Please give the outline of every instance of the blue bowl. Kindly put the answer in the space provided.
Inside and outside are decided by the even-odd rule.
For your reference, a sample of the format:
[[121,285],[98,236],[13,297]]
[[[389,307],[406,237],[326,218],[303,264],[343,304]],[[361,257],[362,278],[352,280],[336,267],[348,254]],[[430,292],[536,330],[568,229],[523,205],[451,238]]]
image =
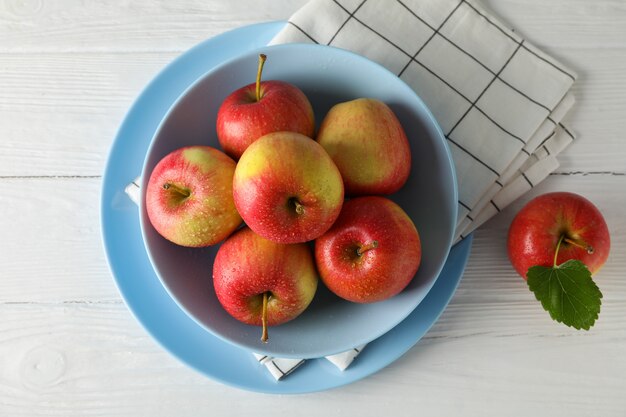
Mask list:
[[302,89],[312,103],[318,124],[333,104],[361,97],[377,98],[388,104],[399,118],[407,134],[412,151],[412,170],[408,181],[400,191],[389,197],[405,209],[416,225],[422,241],[422,262],[416,275],[407,288],[393,298],[373,304],[357,304],[340,299],[328,291],[321,282],[313,301],[304,313],[289,323],[269,328],[269,343],[260,342],[260,328],[241,323],[226,313],[215,296],[211,277],[214,257],[220,245],[201,249],[184,248],[171,243],[160,236],[148,221],[145,205],[145,193],[141,197],[141,229],[148,255],[157,275],[171,296],[187,314],[214,335],[231,343],[258,353],[280,357],[315,358],[341,352],[371,341],[386,333],[408,316],[425,297],[441,272],[451,247],[457,214],[457,192],[453,163],[442,132],[431,113],[419,97],[393,73],[361,56],[341,49],[319,45],[288,44],[260,48],[226,62],[207,73],[188,88],[174,104],[163,120],[153,139],[144,163],[141,186],[144,191],[152,169],[168,153],[183,146],[208,145],[219,148],[215,126],[217,111],[222,101],[234,90],[254,81],[259,53],[268,55],[263,80],[278,79],[292,83]]

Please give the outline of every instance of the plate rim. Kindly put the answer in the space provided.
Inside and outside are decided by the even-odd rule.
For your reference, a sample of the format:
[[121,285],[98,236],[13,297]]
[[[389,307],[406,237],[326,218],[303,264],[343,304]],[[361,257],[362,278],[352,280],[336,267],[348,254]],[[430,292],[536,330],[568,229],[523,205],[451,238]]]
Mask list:
[[[443,302],[438,312],[420,336],[409,336],[409,342],[404,345],[400,352],[392,353],[369,353],[366,348],[355,364],[341,374],[334,373],[328,366],[333,366],[320,359],[311,360],[303,368],[286,379],[276,384],[269,375],[264,375],[263,381],[241,381],[242,375],[218,375],[203,368],[168,345],[144,320],[134,303],[122,289],[114,267],[113,255],[109,247],[110,233],[107,229],[107,216],[112,202],[108,198],[112,191],[109,186],[112,179],[115,152],[121,146],[119,140],[132,121],[128,120],[138,111],[138,107],[145,98],[147,91],[156,87],[163,77],[165,73],[181,63],[184,57],[197,52],[216,42],[226,41],[237,32],[243,30],[274,31],[274,35],[286,22],[274,21],[241,27],[208,39],[193,47],[166,66],[143,90],[128,111],[114,139],[107,161],[102,182],[100,211],[101,235],[108,266],[118,290],[130,312],[152,338],[168,352],[187,365],[206,376],[228,385],[252,391],[283,394],[313,392],[329,389],[348,384],[375,373],[400,357],[416,343],[420,340],[424,333],[434,324],[445,309],[456,290],[469,255],[472,241],[471,235],[465,242],[461,256],[458,276],[454,279],[447,298]],[[229,345],[204,330],[206,334],[237,354],[250,356],[250,364],[256,362],[249,351]],[[372,342],[370,352],[374,352],[377,344],[381,345],[391,336],[387,334]],[[130,212],[136,224],[139,220],[137,210],[132,211],[125,207],[121,210]],[[378,365],[364,363],[374,355],[378,358]],[[410,324],[406,318],[397,328],[392,329],[389,333],[398,333],[402,324]],[[316,384],[311,381],[302,383],[301,379],[310,377],[317,378]],[[268,373],[263,369],[251,369],[255,373]],[[324,375],[316,376],[316,372],[324,372]],[[160,281],[154,276],[163,291]],[[123,193],[123,188],[116,193]],[[141,244],[141,250],[146,251]],[[320,383],[320,378],[325,381]]]

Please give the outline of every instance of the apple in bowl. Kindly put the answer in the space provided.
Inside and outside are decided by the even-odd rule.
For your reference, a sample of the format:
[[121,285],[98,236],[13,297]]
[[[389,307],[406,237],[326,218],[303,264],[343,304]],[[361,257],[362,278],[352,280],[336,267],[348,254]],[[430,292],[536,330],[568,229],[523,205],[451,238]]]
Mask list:
[[201,247],[213,245],[225,239],[241,224],[242,220],[236,209],[232,195],[232,180],[235,170],[235,162],[221,151],[210,146],[188,146],[174,151],[165,156],[153,169],[149,178],[145,195],[147,215],[151,223],[161,236],[178,245],[192,247]]
[[[250,82],[250,68],[256,68],[259,53],[265,53],[272,64],[264,67],[264,78],[284,81],[299,87],[308,98],[314,110],[316,120],[321,120],[334,105],[361,97],[370,97],[387,103],[403,126],[410,145],[411,161],[409,178],[402,188],[388,197],[404,209],[413,221],[423,244],[419,269],[406,287],[394,297],[374,303],[353,303],[342,299],[320,284],[311,303],[297,318],[270,328],[270,343],[261,343],[258,328],[234,319],[219,302],[210,278],[219,244],[202,249],[191,249],[170,244],[155,233],[142,209],[142,230],[148,253],[157,275],[179,306],[190,316],[214,335],[239,347],[277,357],[313,358],[340,352],[370,341],[386,333],[408,316],[430,291],[443,267],[450,249],[456,220],[457,200],[453,163],[443,135],[432,115],[410,87],[384,68],[358,55],[335,48],[316,45],[287,44],[261,48],[244,54],[213,69],[191,85],[177,101],[163,120],[146,158],[143,179],[163,156],[181,146],[204,144],[219,148],[216,130],[218,109],[229,94]],[[311,177],[308,181],[315,182],[316,175],[307,175],[308,168],[299,162],[276,179],[282,180],[291,176]],[[277,208],[284,211],[291,206],[291,215],[298,215],[296,201],[286,197]],[[320,199],[327,200],[340,189],[343,180],[334,176],[334,190],[325,191]],[[254,209],[246,215],[243,205],[240,211],[250,229],[254,231]],[[326,153],[329,160],[334,163],[323,146],[307,136],[299,142],[314,145]],[[276,164],[289,164],[296,157],[282,153]],[[297,201],[307,213],[306,192]],[[250,164],[248,174],[252,178],[255,164]],[[256,164],[259,174],[267,162]],[[266,189],[277,191],[280,187],[273,185]],[[245,152],[249,150],[262,139],[257,139]],[[260,224],[266,217],[256,215]],[[246,156],[242,155],[238,164],[245,162]],[[315,239],[304,235],[302,239]]]
[[342,179],[338,169],[323,148],[314,140],[295,132],[274,132],[266,135],[258,139],[248,147],[239,160],[233,178],[233,198],[238,211],[248,226],[257,233],[267,239],[280,243],[299,243],[313,240],[329,229],[339,214],[344,200],[344,189]]
[[322,281],[333,293],[346,300],[361,303],[370,303],[386,300],[396,295],[410,283],[418,269],[421,259],[421,244],[418,231],[410,218],[403,209],[391,200],[377,196],[366,196],[348,200],[344,205],[339,217],[331,229],[315,241],[315,257]]
[[383,102],[374,98],[361,98],[334,105],[323,119],[316,139],[329,154],[338,167],[344,181],[346,194],[350,196],[367,195],[387,195],[395,193],[407,182],[411,169],[411,150],[403,127],[391,108]]
[[294,319],[306,309],[313,299],[317,288],[318,276],[311,251],[307,244],[279,244],[263,238],[247,227],[243,227],[222,244],[216,255],[213,270],[213,283],[218,300],[230,315],[244,323],[263,327],[261,341],[268,341],[267,327],[282,324]]
[[228,155],[238,160],[249,145],[257,139],[269,133],[280,131],[290,131],[299,133],[312,138],[315,132],[315,122],[313,109],[306,95],[295,85],[279,80],[261,81],[262,69],[267,57],[265,54],[260,54],[256,82],[240,88],[231,93],[222,103],[217,114],[217,124],[216,129],[218,140],[221,146]]

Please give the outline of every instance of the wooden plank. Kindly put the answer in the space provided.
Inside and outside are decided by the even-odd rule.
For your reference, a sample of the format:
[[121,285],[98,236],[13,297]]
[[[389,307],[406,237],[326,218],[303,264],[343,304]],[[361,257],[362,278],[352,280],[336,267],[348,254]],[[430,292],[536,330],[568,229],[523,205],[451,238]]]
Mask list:
[[[225,27],[213,27],[215,22],[233,22],[235,15],[250,20],[259,18],[251,2],[237,2],[234,9],[218,1],[186,3],[182,6],[171,2],[112,4],[104,2],[79,3],[75,1],[56,3],[35,2],[7,2],[0,15],[6,24],[0,25],[3,70],[0,80],[0,175],[97,175],[101,173],[108,148],[123,117],[133,100],[155,74],[181,51],[200,41],[223,31]],[[624,149],[620,147],[626,122],[621,113],[626,95],[624,77],[626,66],[626,51],[621,43],[626,37],[626,26],[620,24],[626,14],[622,1],[605,2],[602,8],[578,0],[564,5],[560,2],[531,5],[517,1],[493,2],[486,4],[505,17],[510,16],[529,33],[536,33],[539,39],[549,38],[549,32],[566,21],[570,32],[559,31],[559,39],[567,41],[565,46],[554,44],[563,57],[581,76],[573,91],[579,100],[568,120],[580,139],[562,155],[560,172],[597,171],[626,172]],[[574,36],[581,26],[591,28],[607,39],[618,39],[619,43],[603,42],[603,48],[592,48]],[[279,2],[273,2],[260,12],[270,20],[289,11]],[[203,32],[195,32],[192,39],[167,31],[193,33],[194,25],[201,25]],[[589,19],[586,24],[572,25],[572,17]],[[613,19],[599,26],[595,20],[608,15]],[[543,19],[537,19],[536,8],[547,9]],[[143,40],[145,48],[133,43],[133,34]],[[178,44],[172,46],[162,36]],[[297,9],[298,4],[290,3],[289,7]],[[611,22],[620,22],[619,27],[613,27]],[[99,42],[115,48],[104,48]],[[596,144],[602,138],[602,148]],[[156,34],[145,28],[149,25]]]
[[[175,57],[177,53],[148,52],[135,54],[115,53],[88,54],[72,53],[6,55],[2,61],[4,67],[0,79],[0,176],[23,175],[100,175],[110,146],[117,130],[132,102],[160,69]],[[626,104],[626,48],[620,49],[582,49],[570,51],[582,78],[573,88],[578,101],[566,121],[579,138],[559,158],[561,165],[560,172],[593,171],[626,172],[626,152],[622,146],[626,123],[622,110]]]
[[0,205],[2,212],[0,219],[2,261],[0,267],[0,302],[39,302],[106,301],[121,300],[107,267],[101,242],[99,221],[100,179],[96,178],[36,178],[32,179],[5,179],[0,181],[4,191],[0,195]]
[[[270,20],[284,20],[304,4],[307,0],[289,0],[265,2],[261,5],[253,0],[240,0],[236,2],[225,2],[221,0],[190,0],[183,2],[154,1],[116,2],[112,0],[85,3],[78,0],[55,2],[8,0],[0,8],[0,40],[0,52],[13,52],[146,51],[182,51],[201,40],[239,26]],[[588,48],[626,46],[624,22],[626,7],[621,0],[604,0],[601,5],[583,0],[557,0],[547,3],[541,0],[490,0],[484,2],[487,7],[536,45],[556,53],[562,48],[572,46]]]
[[303,396],[277,396],[247,393],[219,384],[189,369],[165,352],[139,327],[121,304],[37,304],[0,304],[0,414],[10,416],[101,416],[162,415],[193,416],[207,411],[220,416],[290,415],[317,416],[323,413],[348,417],[367,405],[367,415],[380,415],[402,403],[402,415],[414,415],[416,409],[427,415],[500,415],[505,408],[507,416],[548,415],[560,416],[587,415],[618,416],[626,405],[623,393],[623,379],[626,363],[622,360],[626,331],[621,324],[625,308],[608,315],[602,326],[584,334],[552,329],[548,322],[534,319],[534,307],[508,303],[470,306],[454,302],[426,337],[399,360],[375,375],[340,389]]
[[0,176],[29,175],[101,175],[111,145],[126,113],[139,93],[161,69],[177,55],[176,53],[146,53],[139,55],[115,54],[66,54],[9,55],[2,58],[3,69],[0,81]]
[[[0,221],[3,236],[0,247],[4,259],[0,266],[0,302],[41,303],[59,303],[80,301],[99,302],[119,301],[120,297],[107,268],[100,238],[98,215],[101,180],[97,178],[28,178],[24,179],[1,180],[5,191],[0,194],[0,206],[4,208]],[[604,214],[612,234],[612,248],[609,260],[598,276],[598,283],[605,294],[605,305],[607,309],[615,308],[612,303],[621,304],[626,300],[626,281],[620,278],[626,265],[626,219],[623,215],[623,208],[626,204],[626,176],[600,175],[553,176],[514,203],[477,231],[472,255],[464,278],[455,299],[456,303],[471,304],[534,303],[522,280],[518,278],[509,263],[506,252],[506,239],[509,223],[524,203],[534,196],[552,190],[577,192],[594,202]],[[537,317],[548,322],[541,311],[537,311]]]
[[[256,1],[188,0],[184,2],[157,1],[153,2],[6,0],[0,3],[0,206],[0,252],[0,416],[195,416],[202,414],[243,416],[396,415],[557,416],[623,416],[626,403],[623,395],[626,297],[626,219],[623,213],[626,202],[626,150],[624,146],[626,95],[626,4],[621,0],[554,0],[483,0],[532,42],[572,66],[581,75],[574,89],[578,103],[567,119],[579,138],[561,157],[560,175],[553,175],[478,230],[466,273],[449,307],[426,337],[403,357],[376,375],[338,390],[299,396],[257,395],[221,385],[189,369],[159,347],[138,324],[122,302],[108,270],[99,236],[98,211],[102,168],[113,137],[134,97],[167,62],[199,41],[232,28],[260,21],[284,19],[307,0]],[[614,241],[609,261],[595,278],[605,296],[599,322],[590,332],[576,332],[551,321],[510,266],[506,257],[506,233],[514,214],[534,195],[553,190],[576,191],[596,203],[607,219]]]
[[191,0],[183,2],[173,2],[164,0],[150,1],[119,2],[112,0],[89,2],[74,0],[55,2],[8,0],[0,9],[0,40],[0,52],[26,53],[51,52],[174,51],[185,50],[199,41],[237,27],[265,21],[284,20],[306,2],[306,0],[272,1],[262,3],[252,0],[241,0],[234,2],[225,2],[221,0]]
[[560,58],[567,57],[561,50],[572,48],[596,49],[600,47],[605,48],[621,48],[626,46],[626,27],[623,23],[626,16],[626,4],[620,0],[604,0],[600,2],[590,2],[583,0],[561,0],[546,2],[539,0],[482,0],[481,2],[509,27],[515,30],[535,45]]
[[[196,397],[200,397],[200,391],[217,393],[224,392],[225,388],[189,370],[165,352],[142,330],[122,304],[0,304],[1,325],[0,331],[0,416],[87,416],[108,416],[158,414],[158,408],[164,404],[158,398],[165,393],[176,402],[189,396],[181,391],[196,392]],[[178,405],[183,411],[187,407],[182,400]]]

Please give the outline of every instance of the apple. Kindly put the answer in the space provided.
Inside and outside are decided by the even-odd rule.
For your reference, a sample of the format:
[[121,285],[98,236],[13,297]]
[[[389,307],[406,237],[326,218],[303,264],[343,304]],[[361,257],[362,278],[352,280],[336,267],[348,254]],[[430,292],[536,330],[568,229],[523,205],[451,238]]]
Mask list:
[[233,192],[235,204],[241,216],[249,227],[264,238],[280,243],[298,243],[313,240],[328,230],[332,225],[341,211],[344,197],[344,188],[340,173],[330,157],[317,142],[301,134],[293,132],[275,132],[262,137],[250,145],[242,155],[235,170],[233,181]]
[[278,244],[263,238],[247,227],[243,227],[223,243],[216,254],[213,269],[213,283],[218,300],[231,316],[244,323],[263,327],[262,340],[267,341],[267,326],[275,326],[294,319],[306,309],[314,297],[317,287],[318,277],[310,247],[306,243],[294,244]]
[[226,153],[235,159],[239,158],[248,146],[258,138],[268,133],[279,131],[294,131],[310,137],[314,137],[315,125],[313,109],[306,95],[296,86],[286,82],[273,80],[261,82],[262,69],[266,56],[261,53],[256,82],[243,87],[230,94],[222,103],[217,113],[217,135],[219,143]]
[[410,218],[400,206],[387,198],[379,196],[366,196],[352,199],[345,202],[339,217],[331,229],[315,241],[315,257],[320,277],[329,290],[345,300],[361,303],[370,303],[385,300],[399,293],[410,283],[419,267],[421,260],[421,243],[418,231]]
[[236,209],[232,194],[232,184],[236,163],[223,152],[208,146],[190,146],[175,150],[159,161],[152,171],[146,188],[145,203],[149,220],[158,233],[172,242],[182,246],[201,247],[213,245],[225,239],[241,224],[242,220]]
[[339,169],[344,181],[346,194],[351,196],[366,195],[387,195],[398,191],[407,181],[411,166],[411,154],[408,140],[401,124],[392,110],[382,101],[371,98],[361,98],[337,104],[331,108],[323,120],[316,139],[329,154]]
[[[608,258],[610,247],[610,238],[607,225],[600,211],[587,199],[577,194],[566,192],[553,192],[538,196],[527,203],[516,215],[509,228],[507,248],[509,258],[516,271],[525,279],[529,268],[536,265],[549,267],[556,263],[557,265],[571,259],[577,259],[584,263],[592,274],[596,273]],[[559,248],[558,256],[555,263],[555,251],[560,239],[563,238]]]

